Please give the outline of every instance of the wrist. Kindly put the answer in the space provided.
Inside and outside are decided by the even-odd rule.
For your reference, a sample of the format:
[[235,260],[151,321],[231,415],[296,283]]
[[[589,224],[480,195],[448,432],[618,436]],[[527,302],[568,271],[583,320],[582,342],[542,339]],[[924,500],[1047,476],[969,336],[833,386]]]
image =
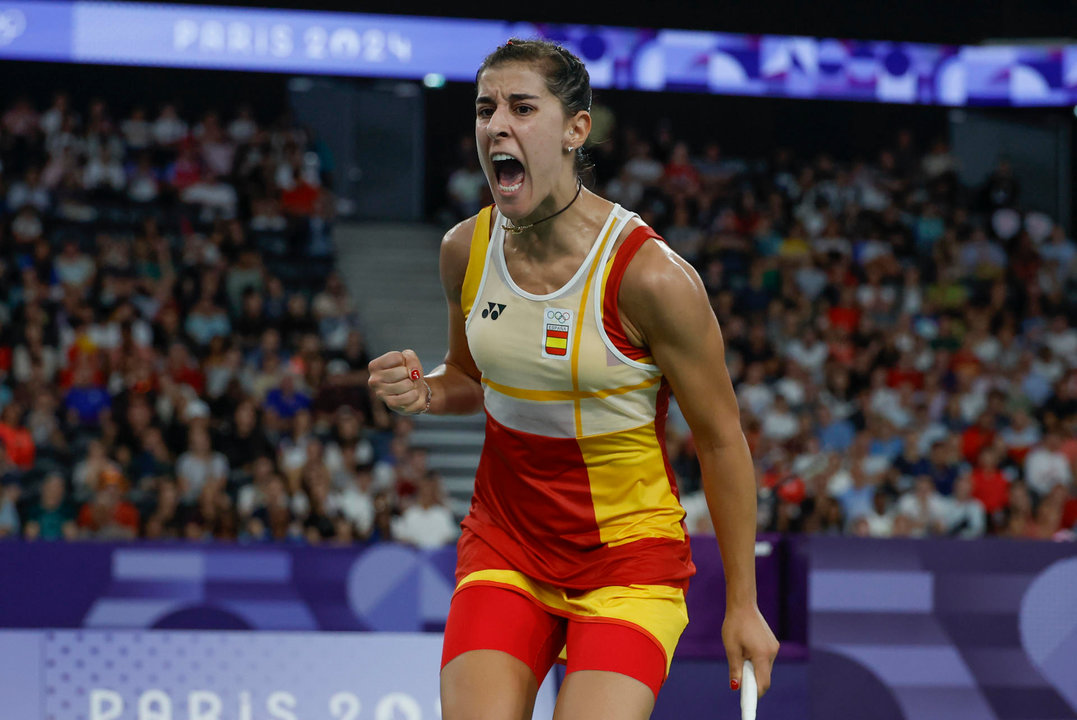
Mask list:
[[739,590],[735,591],[727,590],[726,597],[726,604],[727,612],[736,612],[744,610],[755,611],[757,608],[757,598],[755,590]]
[[425,405],[415,414],[425,414],[430,411],[433,395],[431,386],[424,377],[422,380],[423,385],[425,388]]

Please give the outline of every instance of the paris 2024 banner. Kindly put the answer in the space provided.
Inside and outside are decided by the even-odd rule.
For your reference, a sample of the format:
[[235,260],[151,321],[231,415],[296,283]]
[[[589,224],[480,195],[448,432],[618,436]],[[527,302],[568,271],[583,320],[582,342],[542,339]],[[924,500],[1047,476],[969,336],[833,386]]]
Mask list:
[[[426,552],[391,544],[359,548],[271,546],[10,543],[0,548],[0,692],[7,716],[24,720],[366,720],[438,718],[437,683],[441,638],[453,587],[454,549]],[[877,541],[854,538],[769,538],[756,544],[760,607],[783,643],[772,691],[760,706],[759,719],[1050,720],[1077,719],[1077,548],[1076,544],[925,540]],[[734,716],[735,697],[721,689],[725,671],[720,632],[725,603],[720,561],[714,538],[694,538],[693,549],[699,571],[688,594],[690,621],[655,718]],[[556,679],[552,675],[540,698],[535,717],[551,717]]]

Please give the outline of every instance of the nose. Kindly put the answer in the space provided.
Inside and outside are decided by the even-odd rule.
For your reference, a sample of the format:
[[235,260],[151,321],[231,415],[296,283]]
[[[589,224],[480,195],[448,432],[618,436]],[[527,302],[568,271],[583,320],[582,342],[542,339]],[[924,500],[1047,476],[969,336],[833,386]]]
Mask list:
[[487,133],[491,139],[508,136],[508,130],[509,110],[501,106],[496,107],[487,124]]

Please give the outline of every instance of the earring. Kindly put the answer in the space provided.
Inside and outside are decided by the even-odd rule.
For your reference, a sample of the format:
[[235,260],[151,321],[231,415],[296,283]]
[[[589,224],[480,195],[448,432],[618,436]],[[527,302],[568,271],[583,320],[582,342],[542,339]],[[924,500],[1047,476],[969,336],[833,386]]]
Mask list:
[[569,153],[573,152],[575,148],[571,146],[570,145],[567,149],[567,150]]

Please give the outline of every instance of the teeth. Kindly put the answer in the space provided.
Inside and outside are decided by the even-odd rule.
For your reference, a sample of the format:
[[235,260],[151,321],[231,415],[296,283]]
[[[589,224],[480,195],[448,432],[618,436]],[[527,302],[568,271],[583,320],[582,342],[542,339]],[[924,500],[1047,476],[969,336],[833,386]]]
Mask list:
[[523,185],[522,181],[518,183],[511,186],[506,186],[499,184],[498,186],[501,191],[506,192],[514,192],[519,189]]
[[515,160],[516,158],[508,154],[504,153],[496,153],[490,158],[494,161]]

